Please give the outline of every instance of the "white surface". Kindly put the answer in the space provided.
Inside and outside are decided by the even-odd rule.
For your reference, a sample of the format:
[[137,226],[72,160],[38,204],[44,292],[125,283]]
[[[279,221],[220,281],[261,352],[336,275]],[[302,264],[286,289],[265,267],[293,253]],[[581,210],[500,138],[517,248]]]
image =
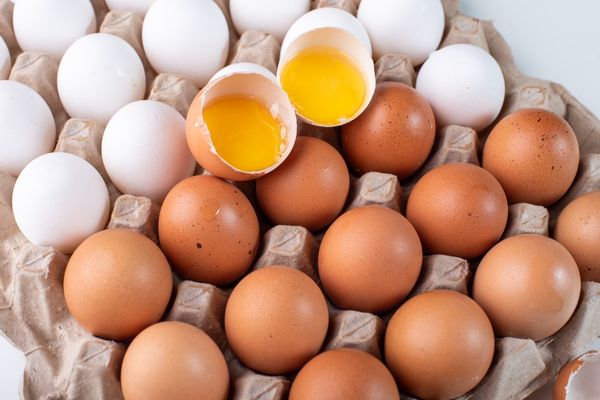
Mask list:
[[[598,116],[600,116],[600,95],[598,91],[600,64],[600,47],[597,43],[600,33],[600,24],[597,24],[597,17],[600,13],[600,2],[589,0],[532,0],[528,1],[516,0],[462,0],[461,8],[464,12],[477,17],[494,20],[497,27],[512,47],[517,63],[524,72],[532,76],[548,79],[561,83]],[[18,399],[18,390],[24,365],[24,357],[3,339],[0,338],[0,398],[4,400]],[[550,392],[546,391],[531,399],[540,400],[547,400],[551,398]]]

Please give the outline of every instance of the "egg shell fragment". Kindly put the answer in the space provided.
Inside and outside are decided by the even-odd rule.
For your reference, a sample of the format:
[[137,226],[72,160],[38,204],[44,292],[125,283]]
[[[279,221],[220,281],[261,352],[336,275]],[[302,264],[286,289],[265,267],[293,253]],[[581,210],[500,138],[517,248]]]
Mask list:
[[600,379],[600,352],[593,350],[573,359],[562,368],[558,375],[553,388],[553,400],[574,400],[595,399],[600,398],[600,386],[598,383]]

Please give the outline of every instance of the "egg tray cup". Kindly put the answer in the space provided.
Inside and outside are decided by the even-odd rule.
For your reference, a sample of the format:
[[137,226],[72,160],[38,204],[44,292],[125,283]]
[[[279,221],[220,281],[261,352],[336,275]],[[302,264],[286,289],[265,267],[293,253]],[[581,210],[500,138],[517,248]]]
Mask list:
[[[120,366],[126,348],[124,344],[94,337],[80,327],[67,311],[62,288],[62,281],[68,257],[51,248],[33,245],[19,232],[10,205],[15,177],[0,172],[0,332],[26,355],[21,394],[24,399],[122,399],[119,380]],[[578,175],[568,193],[550,209],[523,203],[510,206],[506,237],[522,233],[547,234],[555,218],[568,202],[581,194],[600,189],[600,122],[559,84],[527,77],[518,71],[506,43],[490,23],[458,13],[458,0],[445,0],[446,31],[442,44],[470,43],[489,51],[500,64],[506,82],[507,94],[502,116],[521,108],[538,107],[553,111],[568,121],[578,137],[582,153]],[[600,335],[600,283],[584,282],[580,302],[572,318],[558,333],[542,341],[514,338],[498,338],[493,364],[483,381],[462,399],[521,400],[555,378],[560,367],[573,357],[587,350]],[[104,126],[94,121],[69,118],[61,104],[56,87],[57,63],[44,54],[20,52],[12,28],[12,2],[0,0],[0,35],[5,39],[13,57],[13,67],[10,78],[33,87],[49,104],[60,133],[55,150],[73,153],[89,161],[105,178],[111,197],[112,213],[108,227],[133,229],[158,242],[157,223],[160,207],[146,198],[121,194],[110,181],[102,164],[100,147]],[[163,319],[188,322],[202,329],[211,336],[224,352],[231,374],[230,399],[275,400],[287,398],[291,377],[262,375],[242,366],[228,346],[223,327],[224,312],[230,288],[223,289],[207,284],[181,280],[175,275],[174,298]],[[479,154],[487,132],[479,134],[469,128],[450,126],[439,131],[435,147],[425,165],[402,186],[394,175],[372,172],[353,179],[347,209],[375,203],[401,212],[413,183],[428,170],[447,162],[466,162],[479,165]],[[148,80],[147,98],[167,103],[184,115],[198,90],[193,83],[177,75],[155,73],[148,64],[141,43],[142,18],[129,12],[108,11],[103,0],[92,0],[101,31],[122,37],[134,47],[143,60]],[[261,250],[251,270],[274,264],[286,265],[306,273],[318,283],[316,268],[319,239],[302,227],[286,226],[270,227],[263,218],[261,228],[264,233]],[[380,316],[351,310],[339,310],[330,304],[330,327],[323,349],[347,347],[362,349],[381,359],[385,325],[392,312]],[[474,266],[460,258],[443,255],[425,256],[419,281],[409,296],[436,289],[449,289],[468,294]],[[232,44],[230,62],[253,62],[275,71],[279,54],[279,44],[272,36],[258,32],[246,32],[240,38],[233,30],[226,0],[219,0],[230,26]],[[376,62],[377,81],[399,81],[414,87],[416,73],[407,57],[387,53]],[[299,134],[319,137],[339,148],[338,132],[332,128],[318,128],[299,122]],[[356,14],[359,0],[313,0],[313,7],[334,6]],[[236,183],[256,206],[253,182]],[[197,174],[206,173],[198,166]]]

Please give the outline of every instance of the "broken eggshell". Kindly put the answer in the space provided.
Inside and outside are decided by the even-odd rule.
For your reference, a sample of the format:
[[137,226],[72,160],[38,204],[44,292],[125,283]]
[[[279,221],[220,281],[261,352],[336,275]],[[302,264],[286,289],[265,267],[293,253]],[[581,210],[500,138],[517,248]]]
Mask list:
[[372,49],[368,34],[357,18],[347,12],[337,8],[324,7],[314,10],[304,15],[295,22],[289,30],[283,41],[277,75],[281,85],[282,73],[287,64],[299,53],[306,49],[317,47],[329,47],[337,49],[346,54],[355,64],[360,71],[365,85],[365,96],[360,107],[352,117],[346,120],[341,120],[335,125],[324,124],[311,120],[299,115],[301,119],[312,125],[328,127],[341,125],[355,119],[366,109],[372,98],[375,90],[376,82],[374,64],[372,57]]
[[590,351],[573,359],[562,368],[557,378],[553,391],[553,400],[560,400],[596,399],[600,397],[600,386],[598,382],[600,378],[600,352],[596,351]]
[[[253,180],[270,172],[279,166],[289,155],[295,142],[297,131],[297,123],[294,109],[286,94],[279,86],[273,73],[260,65],[249,63],[237,63],[226,67],[217,72],[195,98],[188,112],[186,124],[186,137],[192,154],[199,164],[214,175],[222,178],[237,181]],[[232,96],[242,96],[251,97],[260,101],[269,109],[274,118],[280,122],[281,126],[282,145],[279,158],[274,164],[265,169],[253,171],[244,171],[233,166],[219,155],[212,141],[211,134],[203,117],[203,110],[218,99]]]

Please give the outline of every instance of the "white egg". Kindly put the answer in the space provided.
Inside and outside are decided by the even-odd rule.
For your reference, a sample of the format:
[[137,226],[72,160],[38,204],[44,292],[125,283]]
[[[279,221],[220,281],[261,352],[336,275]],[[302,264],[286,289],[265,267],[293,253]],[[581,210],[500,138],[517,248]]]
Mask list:
[[310,5],[310,0],[289,0],[285,1],[277,0],[230,0],[229,6],[234,26],[240,34],[250,30],[263,32],[271,34],[281,41],[292,24],[300,17],[309,11]]
[[41,52],[50,56],[59,61],[69,46],[79,38],[87,34],[95,32],[97,28],[94,10],[89,0],[19,0],[15,2],[13,17],[14,32],[19,46],[25,51]]
[[416,89],[426,97],[432,107],[438,123],[440,127],[454,124],[469,127],[479,131],[487,127],[495,120],[502,108],[505,96],[505,85],[502,72],[497,62],[490,54],[478,47],[467,44],[458,44],[443,48],[433,53],[421,68],[417,78]]
[[0,35],[0,80],[8,79],[10,73],[11,67],[11,58],[9,50],[5,42]]
[[117,36],[100,33],[85,36],[79,39],[69,47],[60,64],[57,79],[60,98],[68,114],[75,118],[90,119],[106,124],[116,111],[128,103],[142,99],[145,93],[146,81],[143,64],[135,50],[125,41]]
[[102,142],[102,156],[105,168],[113,183],[124,193],[147,197],[160,204],[170,189],[182,180],[192,175],[196,164],[188,147],[185,134],[185,120],[175,109],[161,102],[146,100],[142,100],[127,105],[115,114],[106,127]]
[[170,73],[179,74],[190,79],[199,87],[204,86],[213,74],[223,67],[227,58],[229,46],[229,32],[227,22],[220,8],[211,0],[157,0],[151,7],[145,17],[142,34],[144,48],[149,61],[153,68],[160,73]]
[[373,46],[375,58],[378,58],[387,53],[398,53],[408,56],[414,65],[419,65],[438,47],[444,30],[445,20],[443,8],[440,0],[362,0],[357,13],[357,17],[367,30]]
[[56,128],[51,111],[42,97],[30,87],[16,81],[0,80],[0,144],[0,171],[17,176],[28,163],[35,158],[54,149],[56,138]]
[[151,6],[156,0],[106,0],[106,4],[110,10],[120,10],[131,11],[141,15],[145,15],[148,10]]
[[105,227],[109,214],[110,206],[108,190],[101,176],[93,166],[83,159],[68,153],[56,152],[43,155],[30,162],[23,170],[17,179],[13,190],[12,205],[16,223],[26,238],[36,245],[53,247],[62,253],[71,254],[82,241]]

